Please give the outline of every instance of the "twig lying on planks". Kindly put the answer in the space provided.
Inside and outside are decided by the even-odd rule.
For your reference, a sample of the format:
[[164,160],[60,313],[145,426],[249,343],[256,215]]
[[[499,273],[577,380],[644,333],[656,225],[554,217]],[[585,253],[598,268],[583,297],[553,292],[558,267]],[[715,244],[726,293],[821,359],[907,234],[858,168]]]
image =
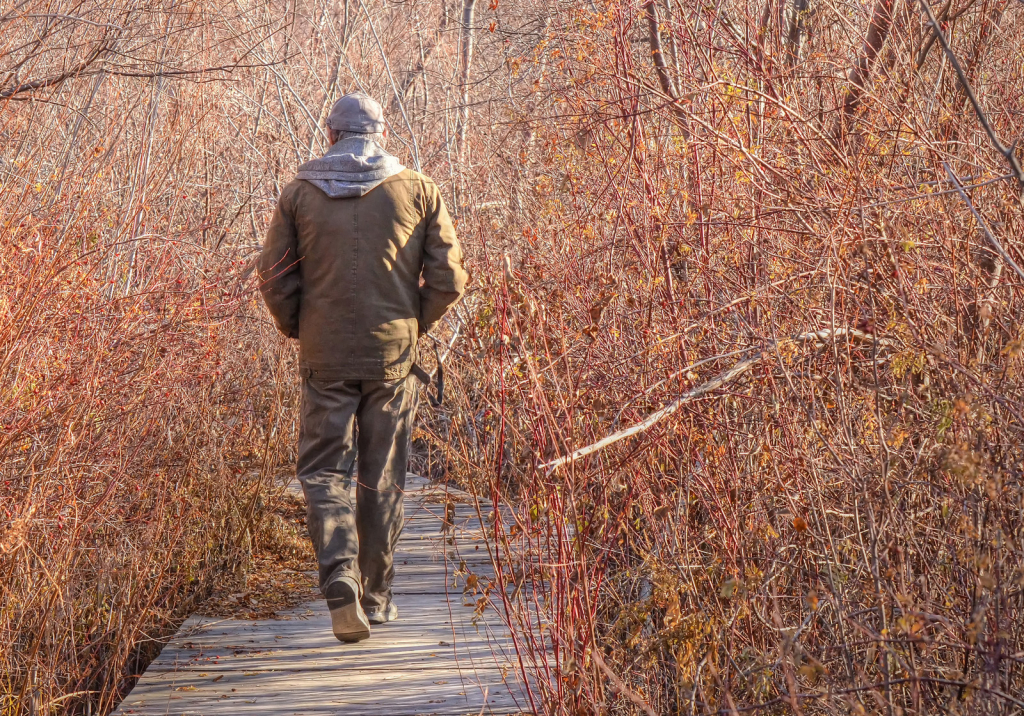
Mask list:
[[787,344],[812,342],[821,343],[843,337],[847,337],[863,341],[877,341],[877,345],[884,346],[892,344],[886,339],[877,339],[872,335],[852,328],[839,328],[806,332],[780,341],[750,357],[737,363],[727,370],[701,385],[687,392],[663,408],[653,413],[641,422],[626,429],[613,433],[598,441],[541,466],[547,470],[549,474],[558,467],[577,460],[631,436],[644,432],[668,416],[676,412],[684,405],[703,396],[740,376],[765,359],[770,353]]

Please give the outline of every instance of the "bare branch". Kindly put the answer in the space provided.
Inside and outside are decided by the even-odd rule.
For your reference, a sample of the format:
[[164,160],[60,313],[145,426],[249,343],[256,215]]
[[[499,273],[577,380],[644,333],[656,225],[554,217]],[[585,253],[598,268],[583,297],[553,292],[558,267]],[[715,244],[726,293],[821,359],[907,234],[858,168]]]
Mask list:
[[110,49],[110,39],[104,38],[93,50],[86,59],[69,69],[57,75],[26,82],[22,82],[0,91],[0,99],[7,99],[19,94],[57,85],[73,77],[80,76],[105,53]]
[[989,242],[1004,261],[1009,264],[1022,279],[1024,279],[1024,271],[1013,260],[993,234],[992,234],[983,218],[976,209],[964,189],[959,180],[948,164],[944,162],[943,165],[956,188],[955,190],[967,205],[978,223],[979,227]]
[[25,83],[0,91],[0,99],[9,99],[16,100],[28,98],[15,96],[20,93],[55,85],[72,78],[94,76],[100,74],[145,79],[164,77],[183,77],[201,75],[217,72],[224,72],[229,74],[240,69],[250,69],[262,67],[271,67],[281,63],[281,61],[272,61],[267,63],[245,64],[235,64],[193,69],[167,70],[162,70],[150,72],[140,72],[112,69],[98,69],[81,72],[69,72],[57,77]]
[[946,55],[956,72],[959,80],[972,105],[977,116],[996,150],[1006,158],[1015,177],[1022,191],[1024,191],[1024,174],[1013,150],[1013,146],[1007,147],[1000,142],[995,133],[977,98],[963,69],[933,14],[927,0],[919,0]]

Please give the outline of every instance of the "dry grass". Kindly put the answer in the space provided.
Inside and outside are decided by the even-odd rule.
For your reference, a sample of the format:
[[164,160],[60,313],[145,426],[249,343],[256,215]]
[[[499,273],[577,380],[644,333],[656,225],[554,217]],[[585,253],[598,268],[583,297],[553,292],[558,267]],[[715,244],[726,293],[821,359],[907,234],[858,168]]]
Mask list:
[[249,559],[245,569],[222,575],[214,586],[213,590],[196,611],[207,616],[236,618],[253,620],[278,618],[279,613],[321,598],[317,583],[315,558],[305,526],[306,509],[304,500],[298,496],[287,493],[272,495],[271,503],[273,507],[266,512],[254,541],[255,548]]

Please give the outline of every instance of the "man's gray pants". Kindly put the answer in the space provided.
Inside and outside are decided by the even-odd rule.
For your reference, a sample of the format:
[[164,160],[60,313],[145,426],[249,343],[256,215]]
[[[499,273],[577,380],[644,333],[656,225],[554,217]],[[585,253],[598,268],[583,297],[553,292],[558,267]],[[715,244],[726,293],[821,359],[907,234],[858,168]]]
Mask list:
[[[307,503],[307,526],[318,562],[320,591],[341,577],[351,577],[362,586],[361,602],[364,608],[387,606],[394,574],[393,553],[404,523],[403,499],[411,433],[418,395],[415,379],[411,375],[397,381],[369,381],[351,380],[331,382],[306,377],[303,386],[297,472]],[[356,498],[353,506],[351,488],[355,473],[357,477]]]

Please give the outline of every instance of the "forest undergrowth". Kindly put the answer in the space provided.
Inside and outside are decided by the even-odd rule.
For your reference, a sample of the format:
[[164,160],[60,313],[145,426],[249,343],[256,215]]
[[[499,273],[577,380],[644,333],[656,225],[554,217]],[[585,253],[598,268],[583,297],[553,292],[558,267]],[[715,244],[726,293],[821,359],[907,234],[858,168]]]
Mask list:
[[[535,157],[528,185],[530,217],[509,227],[496,220],[449,375],[458,385],[452,415],[436,429],[442,466],[496,501],[512,494],[520,507],[514,525],[496,525],[496,538],[513,555],[490,587],[506,604],[543,713],[1011,714],[1024,706],[1021,401],[1021,173],[986,132],[1008,145],[1022,135],[1020,9],[997,3],[950,3],[934,8],[950,51],[945,53],[920,5],[882,2],[846,17],[829,4],[803,3],[801,15],[770,2],[686,6],[658,3],[571,12],[541,53],[552,74],[545,120],[522,116]],[[964,79],[979,96],[980,115],[966,94]]]
[[[222,161],[235,148],[219,143],[220,117],[211,118],[210,94],[202,83],[168,87],[160,77],[120,77],[108,62],[96,76],[84,69],[44,93],[16,92],[0,101],[0,480],[0,714],[108,713],[185,617],[226,582],[244,582],[252,553],[277,536],[267,532],[282,461],[287,462],[293,433],[291,356],[266,322],[251,279],[259,244],[250,233],[242,241],[231,234],[230,219],[245,218]],[[183,30],[141,9],[78,5],[53,8],[21,4],[0,17],[0,94],[16,89],[22,72],[52,80],[106,43],[128,73],[141,68],[159,30],[170,28],[163,51]],[[112,27],[135,33],[115,44]]]
[[251,266],[277,193],[301,162],[325,148],[321,125],[334,96],[359,87],[381,98],[391,119],[390,151],[438,180],[456,219],[474,284],[433,341],[446,361],[447,401],[424,406],[417,468],[514,507],[515,521],[491,533],[511,556],[482,589],[506,607],[533,708],[544,714],[1014,714],[1024,707],[1024,549],[1022,529],[1022,189],[1014,146],[1024,115],[1023,5],[1005,0],[833,2],[794,0],[536,2],[532,0],[372,2],[140,3],[23,0],[0,16],[0,377],[0,711],[5,714],[109,712],[173,626],[227,579],[243,579],[255,549],[279,539],[274,518],[295,435],[294,348],[275,333],[257,298]]
[[0,693],[7,697],[3,713],[16,713],[19,701],[40,713],[71,712],[88,702],[100,713],[108,710],[159,649],[160,642],[223,577],[244,568],[259,535],[276,464],[274,431],[290,431],[278,365],[282,357],[261,345],[255,301],[237,288],[247,263],[245,251],[207,249],[185,231],[163,242],[114,238],[104,210],[89,201],[100,193],[94,182],[74,177],[63,186],[63,199],[37,183],[6,190],[0,335],[4,392],[0,415],[3,531],[0,535]]

